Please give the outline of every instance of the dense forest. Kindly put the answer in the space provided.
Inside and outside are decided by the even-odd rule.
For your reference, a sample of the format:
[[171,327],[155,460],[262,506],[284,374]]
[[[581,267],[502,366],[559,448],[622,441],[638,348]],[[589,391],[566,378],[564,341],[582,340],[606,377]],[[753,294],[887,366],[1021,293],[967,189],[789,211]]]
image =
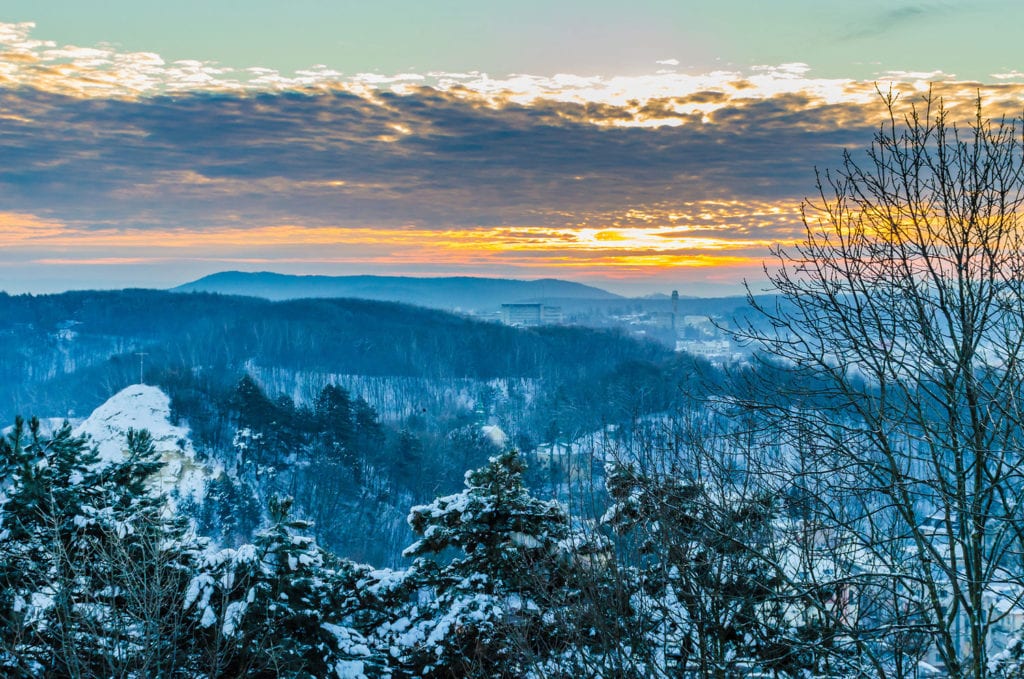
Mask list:
[[227,470],[209,490],[203,506],[189,509],[203,532],[228,545],[249,539],[266,518],[265,499],[279,493],[294,497],[294,513],[313,522],[316,539],[339,554],[383,565],[395,565],[410,534],[404,518],[407,506],[459,488],[464,472],[511,445],[535,459],[533,483],[551,494],[563,493],[560,465],[550,464],[551,452],[591,433],[619,427],[621,436],[646,415],[668,411],[683,401],[699,398],[718,377],[710,365],[618,332],[569,327],[519,329],[411,306],[362,300],[322,299],[279,302],[202,293],[179,294],[144,290],[79,292],[48,296],[0,296],[0,377],[13,387],[0,397],[11,419],[16,414],[80,418],[125,386],[142,380],[161,388],[171,399],[172,419],[188,428],[199,459]]
[[[705,362],[615,332],[566,327],[517,329],[403,305],[337,299],[284,301],[132,290],[0,298],[3,377],[14,386],[5,405],[13,411],[80,418],[114,392],[142,379],[170,396],[170,418],[187,430],[195,463],[211,471],[199,499],[155,482],[162,464],[146,431],[129,430],[121,457],[104,461],[66,425],[48,433],[37,423],[20,420],[2,444],[4,599],[0,601],[5,639],[0,661],[12,675],[33,676],[44,668],[75,676],[520,676],[559,673],[556,655],[577,669],[645,676],[665,655],[625,658],[615,639],[595,636],[601,628],[623,634],[630,626],[613,618],[629,608],[618,569],[600,573],[587,566],[609,562],[616,529],[597,520],[613,501],[604,483],[609,444],[639,450],[666,413],[690,410],[722,382],[723,374]],[[420,591],[452,585],[426,608],[417,604]],[[509,602],[532,617],[529,623],[509,619]],[[591,609],[590,619],[570,623],[580,605]],[[436,644],[455,630],[451,646]]]
[[324,374],[485,380],[497,378],[524,378],[566,382],[594,379],[626,361],[659,362],[671,358],[669,349],[629,338],[618,332],[596,332],[576,327],[547,327],[525,330],[402,304],[351,299],[321,299],[280,302],[202,293],[178,294],[147,290],[130,290],[114,292],[76,292],[43,296],[0,294],[0,375],[10,387],[0,403],[0,412],[62,413],[89,409],[124,385],[138,381],[139,352],[145,352],[146,378],[160,384],[182,372],[212,375],[234,371],[233,378],[246,366]]
[[[0,373],[9,387],[0,397],[0,412],[83,413],[126,384],[138,382],[138,352],[145,352],[146,378],[169,378],[175,371],[212,372],[245,366],[266,371],[316,373],[335,379],[347,375],[436,379],[545,379],[568,382],[606,372],[629,360],[655,364],[672,358],[672,347],[639,340],[613,328],[598,333],[585,327],[548,326],[523,330],[459,315],[394,303],[352,299],[311,299],[280,302],[203,293],[176,294],[152,290],[82,291],[40,296],[0,294]],[[749,320],[750,309],[733,299],[705,300],[682,314],[717,314]],[[680,300],[680,307],[687,307],[693,300]]]
[[536,498],[523,484],[524,462],[515,451],[492,456],[485,465],[466,474],[463,490],[411,508],[407,521],[415,537],[402,553],[408,565],[402,570],[375,569],[326,552],[310,532],[310,524],[291,515],[292,499],[270,496],[265,524],[246,542],[226,547],[197,536],[146,483],[161,467],[147,432],[129,430],[123,459],[101,466],[86,440],[74,437],[67,425],[48,438],[40,434],[38,422],[19,422],[0,446],[0,473],[5,482],[0,603],[0,665],[8,676],[327,677],[668,677],[690,672],[706,676],[731,676],[757,669],[792,677],[854,668],[861,659],[840,643],[841,628],[814,614],[834,604],[835,592],[819,591],[812,600],[772,572],[772,563],[751,548],[770,544],[773,523],[786,515],[787,504],[770,498],[729,498],[699,484],[643,473],[632,465],[609,466],[607,512],[600,523],[573,519],[561,502]]

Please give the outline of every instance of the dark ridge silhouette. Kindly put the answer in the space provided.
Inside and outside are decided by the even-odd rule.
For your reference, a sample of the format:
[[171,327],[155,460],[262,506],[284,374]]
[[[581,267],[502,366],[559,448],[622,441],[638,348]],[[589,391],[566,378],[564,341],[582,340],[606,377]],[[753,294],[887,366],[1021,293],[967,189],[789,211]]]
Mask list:
[[536,302],[554,299],[580,299],[613,300],[621,297],[600,288],[558,279],[519,280],[513,279],[470,277],[451,277],[429,278],[366,275],[354,276],[289,275],[270,272],[250,272],[228,271],[210,275],[174,288],[171,292],[209,292],[260,297],[272,300],[282,300],[306,298],[354,298],[398,302],[444,310],[495,311],[504,303]]

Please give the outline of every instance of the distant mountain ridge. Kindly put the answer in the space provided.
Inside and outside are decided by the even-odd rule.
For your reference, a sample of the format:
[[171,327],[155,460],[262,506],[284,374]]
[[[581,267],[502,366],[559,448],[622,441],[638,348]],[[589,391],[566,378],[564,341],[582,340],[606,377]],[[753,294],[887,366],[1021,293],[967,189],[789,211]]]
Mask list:
[[526,280],[476,277],[451,277],[429,278],[366,275],[348,276],[294,275],[267,272],[250,272],[228,271],[210,275],[171,289],[172,292],[203,292],[260,297],[276,301],[305,298],[344,297],[396,302],[447,310],[497,311],[501,304],[535,302],[553,299],[588,299],[607,300],[622,299],[619,295],[588,285],[557,279]]

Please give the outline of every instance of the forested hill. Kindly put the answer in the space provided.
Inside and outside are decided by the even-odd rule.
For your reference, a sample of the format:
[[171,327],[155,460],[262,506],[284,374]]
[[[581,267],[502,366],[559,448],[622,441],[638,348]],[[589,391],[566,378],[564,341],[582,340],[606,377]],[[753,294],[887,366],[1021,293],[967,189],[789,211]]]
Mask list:
[[146,378],[154,381],[196,372],[237,374],[251,367],[349,375],[487,379],[499,377],[539,378],[573,382],[610,371],[625,361],[660,362],[672,357],[667,349],[616,333],[566,327],[523,330],[408,305],[354,299],[311,299],[275,302],[261,299],[201,293],[183,294],[149,290],[110,291],[84,291],[42,296],[0,294],[0,374],[8,388],[0,398],[0,412],[10,415],[13,411],[55,414],[90,408],[123,386],[139,381],[137,352],[145,352]]
[[408,303],[432,308],[495,311],[501,304],[550,299],[580,299],[603,300],[620,299],[617,295],[595,287],[557,279],[522,280],[474,277],[450,277],[428,278],[365,275],[349,276],[288,275],[269,272],[246,272],[230,271],[213,274],[174,288],[176,292],[215,292],[225,294],[248,295],[275,300],[306,298],[347,297]]

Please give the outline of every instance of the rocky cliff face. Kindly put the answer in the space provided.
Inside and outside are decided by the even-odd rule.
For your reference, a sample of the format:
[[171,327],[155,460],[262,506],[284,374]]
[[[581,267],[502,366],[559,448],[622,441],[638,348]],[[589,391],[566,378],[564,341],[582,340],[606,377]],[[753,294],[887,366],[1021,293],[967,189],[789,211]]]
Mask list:
[[103,461],[115,461],[125,454],[126,436],[129,429],[146,429],[151,434],[155,448],[166,465],[155,482],[174,499],[190,499],[198,503],[203,501],[208,482],[223,472],[220,468],[197,461],[187,427],[171,424],[170,398],[157,387],[137,384],[123,389],[93,411],[91,415],[74,428],[76,435],[89,435]]

